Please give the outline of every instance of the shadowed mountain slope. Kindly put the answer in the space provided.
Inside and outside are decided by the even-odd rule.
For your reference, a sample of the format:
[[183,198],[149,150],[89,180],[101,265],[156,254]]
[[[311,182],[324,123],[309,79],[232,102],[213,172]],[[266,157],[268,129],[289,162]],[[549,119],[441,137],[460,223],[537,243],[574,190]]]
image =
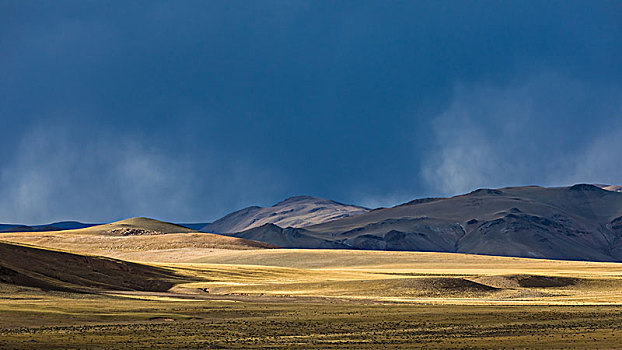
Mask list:
[[594,185],[579,184],[570,187],[546,188],[536,186],[512,187],[497,189],[479,189],[468,194],[453,197],[417,200],[395,207],[375,210],[356,216],[305,227],[304,231],[281,228],[267,225],[233,234],[237,237],[254,237],[265,242],[279,242],[282,247],[345,247],[361,249],[457,252],[495,255],[577,260],[622,261],[622,193],[604,190]]
[[267,223],[262,226],[249,229],[240,233],[234,234],[234,236],[256,241],[265,242],[269,242],[280,247],[293,248],[310,248],[308,249],[339,248],[343,249],[352,248],[347,245],[337,241],[328,240],[324,238],[316,236],[314,233],[303,228],[297,228],[291,227],[283,228],[271,223]]
[[47,290],[82,292],[91,292],[99,290],[128,290],[151,291],[165,291],[169,289],[175,284],[183,281],[182,277],[176,275],[170,270],[108,258],[80,255],[64,252],[37,248],[4,242],[0,242],[0,283],[39,288]]
[[202,223],[175,223],[180,226],[181,226],[194,230],[199,231],[204,227],[210,223],[204,222]]
[[330,200],[307,196],[299,196],[289,198],[270,207],[260,207],[254,206],[243,209],[230,214],[214,222],[203,227],[200,231],[222,233],[228,233],[237,232],[269,224],[274,224],[281,227],[296,227],[296,228],[319,224],[346,217],[356,216],[368,212],[369,209],[357,206],[343,204]]

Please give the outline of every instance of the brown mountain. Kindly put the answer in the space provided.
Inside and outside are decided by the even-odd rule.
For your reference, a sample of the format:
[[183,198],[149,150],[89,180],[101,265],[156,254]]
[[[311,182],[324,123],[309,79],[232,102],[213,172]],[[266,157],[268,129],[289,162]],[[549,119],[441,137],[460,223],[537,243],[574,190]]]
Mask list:
[[269,224],[273,224],[282,227],[294,227],[298,228],[327,222],[347,217],[359,215],[370,211],[367,208],[351,205],[344,204],[330,200],[308,196],[298,196],[289,198],[270,207],[264,207],[252,206],[232,213],[200,229],[205,232],[226,233],[237,232]]
[[237,237],[255,239],[285,247],[313,248],[318,247],[335,248],[455,252],[511,256],[581,260],[622,261],[622,193],[605,190],[593,185],[580,184],[569,187],[546,188],[537,186],[511,187],[499,189],[479,189],[468,194],[447,198],[420,199],[391,208],[378,209],[362,214],[302,228],[283,228],[273,225],[265,225],[233,234]]

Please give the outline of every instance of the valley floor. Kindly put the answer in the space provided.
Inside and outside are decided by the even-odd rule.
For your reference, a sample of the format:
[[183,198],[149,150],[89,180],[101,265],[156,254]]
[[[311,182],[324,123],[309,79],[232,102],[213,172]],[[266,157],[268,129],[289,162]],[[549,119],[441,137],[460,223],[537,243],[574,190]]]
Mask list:
[[443,253],[270,249],[262,250],[211,250],[202,256],[190,255],[183,259],[167,260],[175,251],[162,248],[160,255],[156,249],[144,255],[134,251],[132,260],[169,270],[182,277],[168,292],[149,292],[101,290],[94,293],[57,292],[0,283],[0,349],[157,348],[342,348],[365,349],[390,348],[622,348],[622,264],[512,258]]
[[32,295],[33,300],[22,300],[19,304],[2,301],[0,305],[0,349],[76,349],[195,348],[230,349],[243,348],[340,348],[363,349],[392,348],[533,348],[548,349],[557,348],[574,349],[619,347],[622,336],[622,307],[614,306],[597,307],[593,306],[493,306],[351,303],[310,300],[263,302],[256,300],[227,300],[132,299],[104,296],[50,295],[40,296]]

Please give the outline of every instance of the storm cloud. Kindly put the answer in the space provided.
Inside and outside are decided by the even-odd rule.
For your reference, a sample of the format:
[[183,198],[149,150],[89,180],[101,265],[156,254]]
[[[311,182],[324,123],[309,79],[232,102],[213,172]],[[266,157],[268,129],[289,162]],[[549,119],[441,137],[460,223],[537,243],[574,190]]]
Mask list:
[[70,219],[99,222],[140,215],[175,221],[209,221],[232,210],[251,205],[270,205],[288,196],[306,194],[372,206],[391,205],[420,196],[455,194],[477,188],[528,184],[563,185],[575,182],[622,183],[621,163],[616,160],[622,136],[622,7],[619,1],[582,2],[394,1],[311,2],[307,1],[195,1],[175,2],[1,1],[0,12],[0,221],[33,224]]
[[509,87],[496,87],[488,85],[456,86],[449,107],[431,120],[434,139],[434,146],[422,160],[422,175],[428,185],[436,192],[446,195],[453,195],[484,187],[500,187],[517,184],[535,184],[551,186],[579,183],[616,183],[621,181],[622,164],[615,160],[622,144],[622,111],[620,101],[622,90],[598,86],[556,75],[546,74],[525,79],[524,83]]

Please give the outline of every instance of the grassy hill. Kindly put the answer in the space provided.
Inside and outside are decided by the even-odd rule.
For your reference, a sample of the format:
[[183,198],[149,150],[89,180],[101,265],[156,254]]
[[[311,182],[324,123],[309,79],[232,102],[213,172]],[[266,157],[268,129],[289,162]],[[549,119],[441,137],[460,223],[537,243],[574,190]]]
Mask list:
[[197,231],[175,224],[143,217],[136,217],[107,224],[98,225],[80,229],[60,231],[81,234],[108,235],[124,236],[137,235],[150,235],[176,233],[188,233],[197,232]]
[[60,251],[50,250],[4,242],[0,242],[0,283],[60,291],[89,292],[100,290],[120,290],[165,291],[184,280],[169,269],[138,264],[109,258],[80,255]]
[[0,233],[0,240],[29,244],[49,248],[66,250],[78,253],[100,255],[138,261],[175,261],[203,256],[215,250],[238,250],[274,248],[271,244],[232,237],[199,232],[177,225],[146,218],[134,218],[108,224],[73,230],[42,232]]

